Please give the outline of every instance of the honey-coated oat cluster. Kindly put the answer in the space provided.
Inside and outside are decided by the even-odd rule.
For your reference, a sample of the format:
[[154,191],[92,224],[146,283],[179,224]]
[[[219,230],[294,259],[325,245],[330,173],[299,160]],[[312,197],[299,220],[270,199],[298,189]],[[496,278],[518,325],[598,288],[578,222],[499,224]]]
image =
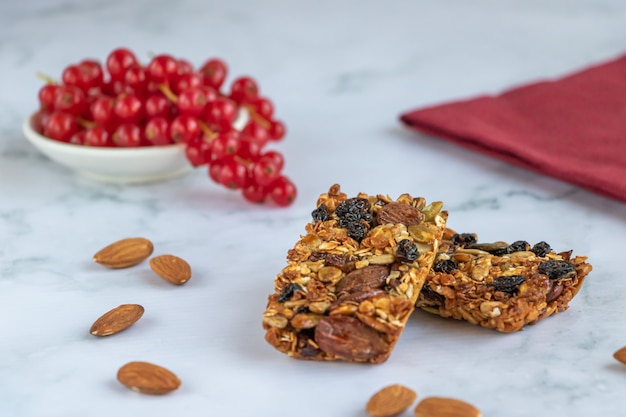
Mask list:
[[424,198],[403,194],[395,200],[386,195],[369,195],[362,193],[350,198],[336,184],[319,197],[305,232],[288,253],[287,264],[274,279],[275,291],[269,297],[263,320],[266,341],[279,351],[296,358],[314,360],[341,360],[357,362],[380,363],[388,359],[404,328],[406,322],[416,306],[429,312],[506,332],[521,330],[525,326],[566,309],[591,269],[584,256],[572,257],[571,252],[555,253],[545,241],[532,246],[525,242],[480,244],[475,234],[459,234],[446,227],[447,215],[441,202],[427,203]]

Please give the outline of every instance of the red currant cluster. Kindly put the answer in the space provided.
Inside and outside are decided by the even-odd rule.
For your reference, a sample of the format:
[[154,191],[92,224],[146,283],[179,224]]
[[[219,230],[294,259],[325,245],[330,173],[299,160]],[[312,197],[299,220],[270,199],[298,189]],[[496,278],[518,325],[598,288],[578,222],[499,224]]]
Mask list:
[[[165,55],[154,56],[147,65],[141,65],[133,52],[125,48],[119,48],[109,53],[104,66],[93,60],[86,60],[63,69],[61,84],[49,81],[39,91],[40,109],[33,118],[34,129],[51,139],[72,144],[101,147],[129,147],[156,146],[184,143],[187,158],[193,166],[208,166],[209,178],[231,189],[240,189],[245,199],[258,204],[269,199],[279,206],[288,206],[296,198],[296,187],[282,172],[284,158],[279,152],[264,149],[268,143],[281,140],[285,135],[285,124],[273,118],[274,108],[270,100],[260,95],[257,83],[251,77],[239,77],[232,81],[229,93],[222,90],[227,74],[227,66],[222,60],[214,58],[207,61],[196,71],[187,60]],[[233,124],[241,112],[248,112],[248,121],[241,130],[235,129]]]

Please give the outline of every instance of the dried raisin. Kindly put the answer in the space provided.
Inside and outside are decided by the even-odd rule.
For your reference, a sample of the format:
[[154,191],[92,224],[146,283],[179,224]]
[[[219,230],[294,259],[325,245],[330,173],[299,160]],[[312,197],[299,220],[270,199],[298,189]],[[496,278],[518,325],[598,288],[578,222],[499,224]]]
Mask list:
[[326,204],[322,204],[316,208],[311,214],[314,222],[323,221],[327,220],[329,216],[328,208],[327,208]]
[[457,265],[456,264],[453,260],[442,260],[436,263],[434,267],[433,268],[435,272],[440,272],[448,274],[454,270],[458,269]]
[[282,303],[287,301],[291,299],[295,293],[297,291],[301,291],[302,289],[299,285],[294,283],[291,283],[284,287],[278,297],[278,301]]
[[526,251],[528,250],[530,246],[528,242],[521,240],[514,242],[508,246],[507,251],[509,253],[519,252],[522,251]]
[[574,264],[570,262],[566,261],[558,260],[549,260],[540,264],[538,268],[538,272],[547,275],[549,279],[555,280],[556,279],[561,279],[572,278],[576,276],[576,269]]
[[397,243],[396,257],[402,261],[406,261],[411,262],[415,260],[419,257],[419,253],[416,243],[408,239],[404,239]]
[[352,198],[345,200],[337,206],[335,213],[339,219],[339,226],[347,229],[349,236],[359,242],[365,237],[371,225],[373,218],[370,212],[371,206],[368,199],[362,198]]
[[540,257],[544,257],[552,250],[549,244],[544,241],[541,241],[536,244],[532,247],[532,251],[535,255]]
[[526,278],[521,275],[513,275],[509,276],[501,276],[496,278],[490,283],[487,285],[493,287],[495,291],[500,291],[505,293],[512,294],[517,293],[521,284],[525,282]]
[[439,305],[443,305],[445,302],[445,297],[441,294],[440,294],[433,290],[430,286],[426,285],[424,285],[420,293],[420,297],[422,297],[426,300],[433,302]]
[[451,241],[454,245],[459,246],[463,246],[477,243],[477,237],[475,234],[465,233],[456,233],[451,237]]

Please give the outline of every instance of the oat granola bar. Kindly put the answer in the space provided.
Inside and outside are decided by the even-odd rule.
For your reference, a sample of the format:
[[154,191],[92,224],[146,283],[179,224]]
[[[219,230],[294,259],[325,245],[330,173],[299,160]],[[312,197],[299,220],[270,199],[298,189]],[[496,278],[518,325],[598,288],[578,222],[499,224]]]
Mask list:
[[288,253],[287,264],[275,278],[275,292],[269,296],[263,319],[266,340],[278,350],[294,358],[314,360],[341,360],[357,362],[381,363],[388,359],[412,311],[427,274],[431,267],[445,228],[447,212],[441,211],[442,203],[436,202],[426,205],[425,199],[404,194],[394,200],[384,195],[371,196],[361,193],[353,198],[347,198],[338,185],[333,185],[328,192],[319,196],[311,221],[305,228],[306,232]]
[[531,247],[526,241],[518,241],[509,245],[504,242],[478,243],[476,234],[458,234],[448,228],[445,234],[433,267],[429,274],[417,301],[417,307],[445,318],[449,317],[503,332],[513,332],[521,330],[526,324],[533,324],[547,317],[567,309],[569,303],[579,290],[585,278],[592,268],[585,256],[572,256],[572,251],[555,253],[546,242],[540,242]]

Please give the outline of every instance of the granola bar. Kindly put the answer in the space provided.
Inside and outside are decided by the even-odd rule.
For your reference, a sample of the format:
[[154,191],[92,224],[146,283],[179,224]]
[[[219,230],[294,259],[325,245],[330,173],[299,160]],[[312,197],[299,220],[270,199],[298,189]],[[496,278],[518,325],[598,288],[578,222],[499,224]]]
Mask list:
[[415,308],[415,302],[432,264],[445,228],[447,212],[442,211],[442,202],[426,203],[425,199],[404,194],[394,200],[384,195],[371,196],[363,193],[349,199],[336,184],[318,198],[311,222],[305,226],[306,232],[288,253],[287,264],[274,280],[275,292],[269,296],[263,319],[266,340],[279,351],[295,358],[314,360],[341,360],[357,362],[380,363],[387,360],[402,332],[407,319]]
[[586,262],[587,256],[572,256],[572,251],[555,253],[546,242],[540,242],[531,247],[526,241],[517,241],[509,245],[505,242],[478,243],[476,234],[458,234],[448,228],[445,234],[435,261],[417,301],[417,307],[445,318],[449,317],[503,332],[513,332],[521,330],[526,324],[533,324],[547,317],[567,309],[569,303],[579,290],[592,266]]

